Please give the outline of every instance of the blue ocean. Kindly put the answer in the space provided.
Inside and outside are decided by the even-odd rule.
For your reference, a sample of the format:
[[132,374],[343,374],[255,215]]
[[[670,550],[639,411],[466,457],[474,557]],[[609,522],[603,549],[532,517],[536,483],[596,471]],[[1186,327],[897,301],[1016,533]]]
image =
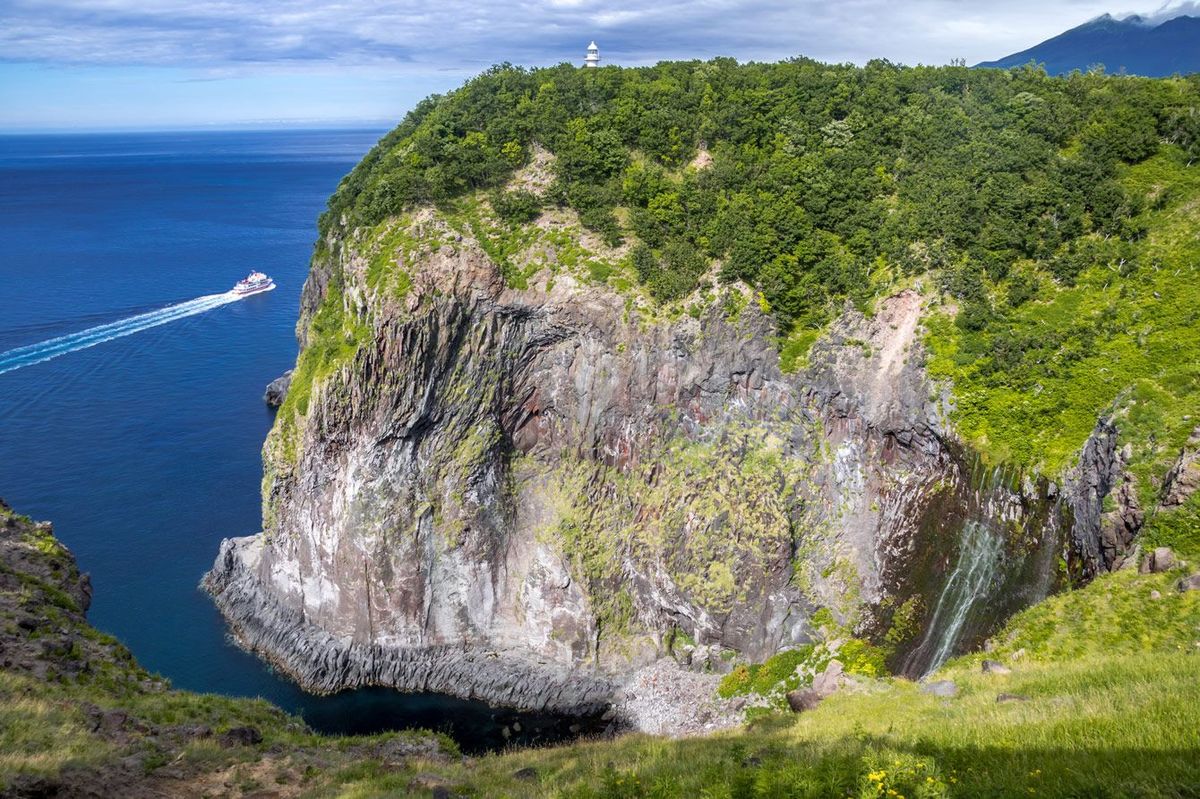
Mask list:
[[[89,616],[94,625],[124,641],[143,665],[183,689],[267,698],[325,732],[367,732],[416,726],[448,731],[470,752],[504,745],[514,714],[446,697],[374,689],[311,697],[229,642],[221,617],[197,586],[223,539],[259,531],[260,449],[273,417],[261,398],[266,384],[291,366],[296,356],[294,328],[319,214],[338,182],[383,133],[356,131],[221,132],[0,137],[0,495],[21,513],[51,522],[92,578],[96,596]],[[222,295],[253,269],[273,276],[277,290],[234,300]],[[513,743],[554,738],[560,723],[523,716]]]

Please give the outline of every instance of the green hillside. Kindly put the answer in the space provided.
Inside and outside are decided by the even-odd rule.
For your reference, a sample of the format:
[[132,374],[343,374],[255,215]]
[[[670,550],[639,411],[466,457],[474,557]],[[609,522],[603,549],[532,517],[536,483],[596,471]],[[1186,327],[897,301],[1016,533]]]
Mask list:
[[[670,304],[707,285],[714,266],[719,281],[743,280],[759,290],[778,322],[786,364],[803,363],[803,351],[848,298],[868,310],[872,300],[914,280],[943,298],[943,312],[930,319],[933,375],[953,380],[959,430],[989,459],[1057,475],[1082,444],[1099,414],[1128,407],[1139,472],[1148,477],[1186,436],[1196,385],[1195,202],[1200,182],[1192,163],[1200,154],[1200,78],[1158,80],[1076,73],[1060,79],[1030,68],[1008,71],[902,67],[879,61],[862,68],[805,61],[742,65],[719,59],[634,69],[493,68],[450,95],[426,99],[345,178],[320,222],[324,234],[374,225],[422,205],[436,204],[452,219],[478,220],[478,198],[487,196],[511,239],[528,238],[528,221],[545,208],[565,207],[611,244],[629,244],[624,264],[594,273],[619,288],[632,275],[655,300]],[[505,183],[543,146],[554,154],[553,184],[541,195]]]

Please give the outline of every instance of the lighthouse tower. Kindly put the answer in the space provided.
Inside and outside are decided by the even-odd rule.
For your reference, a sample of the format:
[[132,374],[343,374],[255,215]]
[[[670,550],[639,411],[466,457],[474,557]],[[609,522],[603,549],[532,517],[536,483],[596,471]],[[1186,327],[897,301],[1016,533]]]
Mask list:
[[584,61],[587,68],[595,68],[599,66],[600,58],[598,46],[593,40],[587,48],[587,53]]

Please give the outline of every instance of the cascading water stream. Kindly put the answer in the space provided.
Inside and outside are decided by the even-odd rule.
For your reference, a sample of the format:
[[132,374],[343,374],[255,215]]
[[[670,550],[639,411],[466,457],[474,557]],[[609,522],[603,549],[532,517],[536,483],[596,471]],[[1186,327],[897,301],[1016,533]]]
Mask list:
[[0,353],[0,374],[42,362],[157,326],[205,312],[242,299],[243,295],[231,291],[219,294],[207,295],[152,311],[14,349]]
[[998,573],[1003,552],[1003,539],[982,522],[971,520],[962,525],[958,559],[943,588],[921,643],[910,655],[904,669],[907,674],[920,664],[922,676],[934,671],[952,656],[974,608],[986,599]]

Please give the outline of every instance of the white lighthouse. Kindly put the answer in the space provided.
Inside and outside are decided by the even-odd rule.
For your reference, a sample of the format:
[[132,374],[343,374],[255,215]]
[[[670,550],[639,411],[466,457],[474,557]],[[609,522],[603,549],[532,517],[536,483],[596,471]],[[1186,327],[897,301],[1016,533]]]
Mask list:
[[589,68],[595,68],[599,66],[600,58],[598,46],[593,40],[587,48],[587,53],[584,60],[585,66]]

